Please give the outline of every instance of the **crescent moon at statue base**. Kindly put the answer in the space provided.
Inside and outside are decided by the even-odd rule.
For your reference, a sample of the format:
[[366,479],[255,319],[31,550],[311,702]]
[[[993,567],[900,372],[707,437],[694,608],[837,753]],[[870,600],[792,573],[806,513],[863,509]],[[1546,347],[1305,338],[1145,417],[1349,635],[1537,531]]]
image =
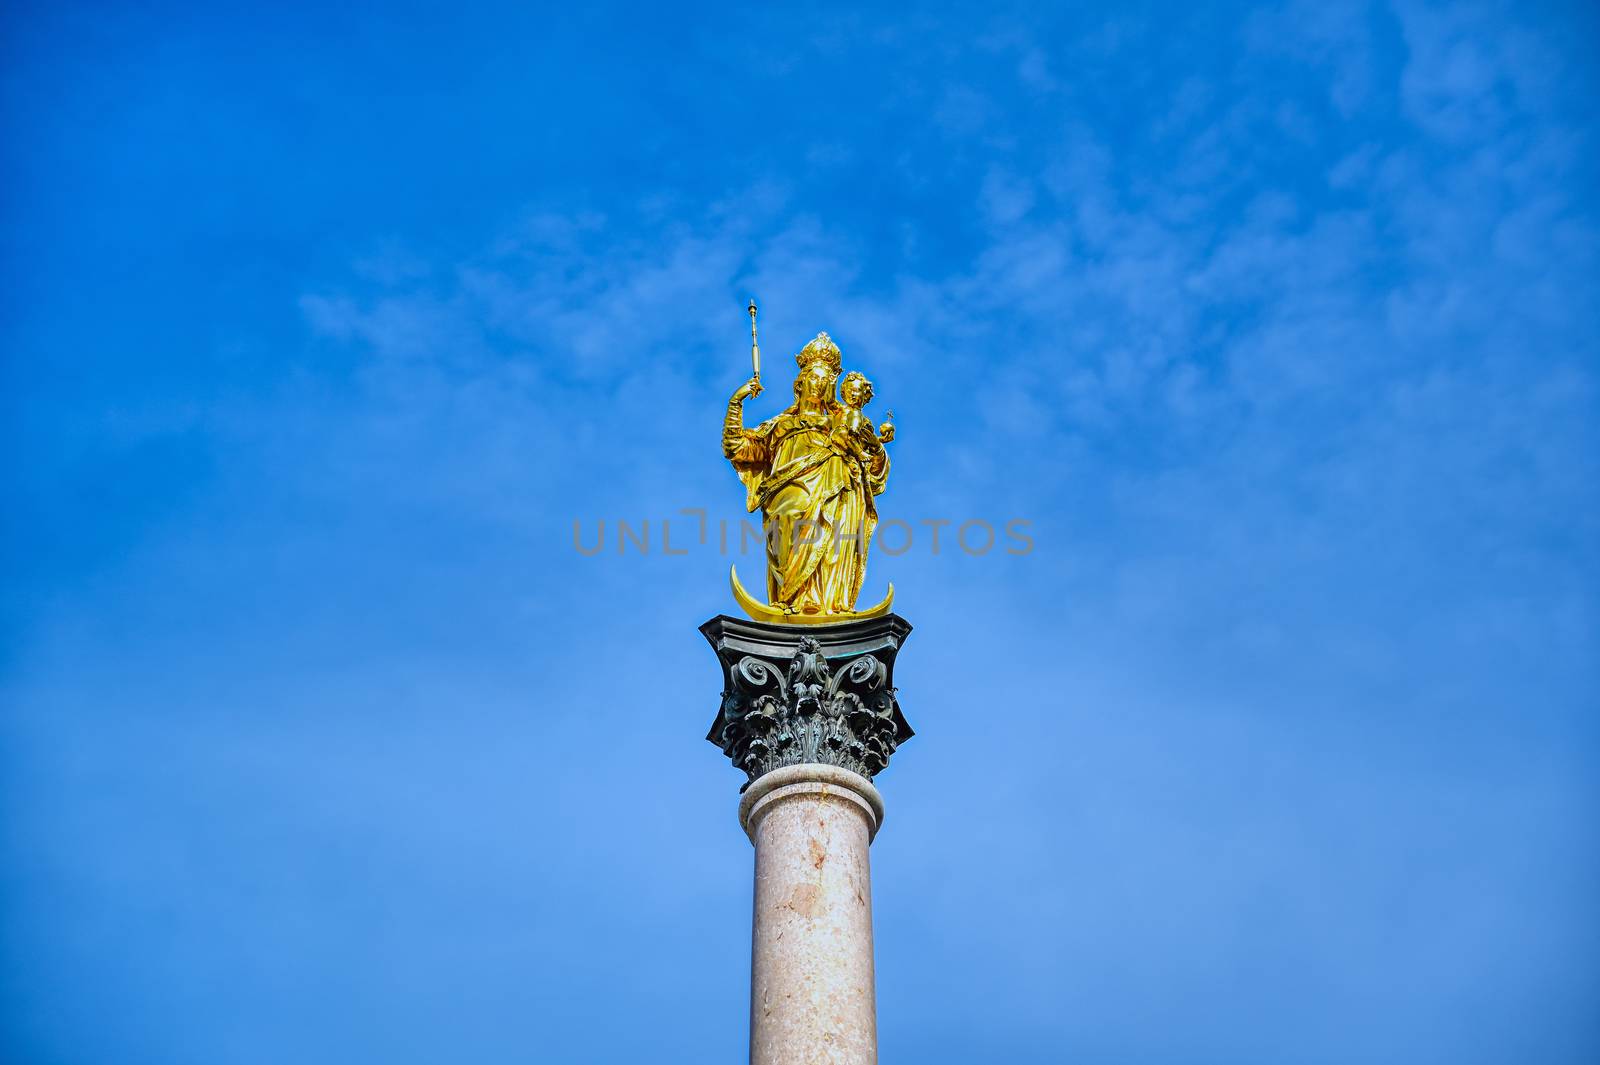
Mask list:
[[809,614],[769,605],[756,599],[743,587],[737,575],[737,566],[730,567],[730,581],[733,595],[741,608],[755,621],[777,624],[798,625],[825,625],[878,617],[889,614],[894,597],[894,588],[892,582],[888,585],[887,594],[882,601],[864,610],[843,613],[825,614]]

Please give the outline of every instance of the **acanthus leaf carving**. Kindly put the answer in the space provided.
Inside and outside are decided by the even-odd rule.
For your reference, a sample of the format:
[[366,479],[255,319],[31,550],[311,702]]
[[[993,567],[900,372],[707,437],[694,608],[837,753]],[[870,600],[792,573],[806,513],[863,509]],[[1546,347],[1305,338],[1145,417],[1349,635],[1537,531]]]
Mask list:
[[723,661],[726,682],[718,721],[710,737],[751,780],[785,765],[816,762],[836,765],[871,777],[886,767],[897,746],[913,733],[898,708],[890,673],[900,638],[909,627],[888,631],[893,637],[864,652],[858,644],[831,647],[811,635],[788,637],[760,654],[734,651],[707,632]]

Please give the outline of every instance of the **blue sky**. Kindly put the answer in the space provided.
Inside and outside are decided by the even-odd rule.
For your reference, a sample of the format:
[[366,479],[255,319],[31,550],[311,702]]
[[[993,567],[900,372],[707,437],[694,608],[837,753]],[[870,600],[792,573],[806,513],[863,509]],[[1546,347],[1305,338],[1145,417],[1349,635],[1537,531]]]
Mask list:
[[[734,820],[738,776],[702,737],[717,705],[717,669],[695,626],[732,606],[714,544],[677,556],[574,552],[572,522],[737,520],[744,493],[717,453],[720,407],[747,370],[745,298],[759,296],[771,390],[753,409],[776,411],[788,354],[824,328],[900,424],[884,514],[922,530],[915,549],[870,565],[867,595],[892,579],[915,630],[897,672],[915,737],[880,780],[889,816],[874,849],[881,1045],[887,1063],[1581,1063],[1600,1056],[1597,346],[1596,12],[1579,4],[970,6],[961,10],[566,5],[108,6],[11,4],[4,17],[4,391],[9,402],[0,735],[0,1057],[43,1065],[739,1061],[745,1043],[751,854]],[[1031,521],[1029,555],[932,553],[924,520]]]

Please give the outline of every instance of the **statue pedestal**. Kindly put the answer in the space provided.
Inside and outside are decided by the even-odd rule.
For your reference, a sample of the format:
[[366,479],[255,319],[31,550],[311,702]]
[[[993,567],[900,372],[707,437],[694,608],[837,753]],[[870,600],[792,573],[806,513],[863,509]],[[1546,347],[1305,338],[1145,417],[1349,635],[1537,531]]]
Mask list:
[[875,1065],[877,1059],[869,846],[883,820],[884,802],[870,779],[912,732],[899,709],[892,681],[893,662],[910,626],[896,615],[824,626],[784,626],[719,617],[702,626],[724,669],[722,705],[709,736],[748,775],[739,809],[740,821],[755,848],[750,1061],[754,1065]]

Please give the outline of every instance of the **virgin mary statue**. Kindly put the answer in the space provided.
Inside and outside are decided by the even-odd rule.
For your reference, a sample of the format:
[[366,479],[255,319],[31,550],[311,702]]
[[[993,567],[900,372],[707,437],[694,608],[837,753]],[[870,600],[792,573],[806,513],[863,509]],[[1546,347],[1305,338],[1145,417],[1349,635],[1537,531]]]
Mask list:
[[[747,488],[747,510],[762,510],[766,545],[768,614],[792,621],[869,615],[887,611],[889,600],[861,614],[853,613],[863,583],[867,551],[878,519],[874,497],[885,489],[889,460],[882,443],[893,435],[887,426],[881,438],[859,411],[870,396],[870,384],[859,374],[846,375],[845,405],[834,398],[841,367],[841,351],[824,332],[798,352],[793,404],[752,430],[743,427],[742,402],[762,390],[755,377],[734,392],[728,405],[722,437],[723,451]],[[735,594],[742,592],[735,575]]]

